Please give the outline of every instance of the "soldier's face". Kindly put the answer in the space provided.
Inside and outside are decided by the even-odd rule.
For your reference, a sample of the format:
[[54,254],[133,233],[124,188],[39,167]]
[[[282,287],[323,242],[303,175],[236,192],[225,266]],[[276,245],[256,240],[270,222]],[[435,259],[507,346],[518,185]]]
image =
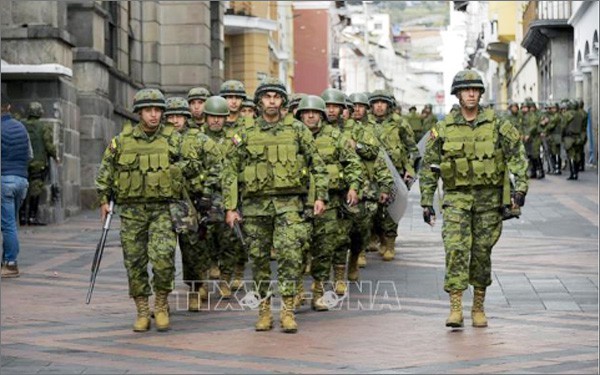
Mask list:
[[328,121],[332,122],[337,121],[337,120],[340,116],[342,113],[343,108],[339,105],[335,104],[326,104],[327,117]]
[[219,131],[223,128],[226,118],[226,116],[221,116],[207,115],[206,117],[206,121],[208,126],[211,131]]
[[239,112],[242,104],[243,98],[239,96],[225,96],[230,112],[236,113]]
[[476,109],[478,105],[481,98],[481,90],[478,88],[473,88],[472,87],[463,89],[458,92],[458,96],[459,102],[463,108],[470,110]]
[[190,110],[192,114],[192,115],[195,119],[199,119],[202,117],[204,106],[205,101],[202,99],[194,99],[189,102],[189,104]]
[[321,112],[313,110],[303,110],[300,115],[301,121],[312,131],[314,131],[318,129],[318,125],[320,120],[321,120]]
[[558,109],[556,106],[552,106],[551,108],[550,106],[550,111],[552,114],[557,113]]
[[348,108],[344,108],[342,112],[342,116],[344,120],[347,120],[351,117],[351,113],[349,109]]
[[179,114],[171,114],[167,116],[166,117],[166,121],[170,123],[174,126],[177,131],[182,131],[185,126],[185,125],[187,118],[186,116]]
[[240,111],[240,115],[243,117],[251,117],[251,118],[255,116],[255,112],[253,108],[249,107],[242,107]]
[[525,114],[529,112],[529,107],[525,106],[521,107],[521,111],[524,115]]
[[260,99],[264,114],[270,117],[276,116],[276,115],[280,114],[280,109],[283,103],[283,99],[282,95],[276,92],[267,92],[262,95]]
[[161,121],[163,110],[157,107],[145,107],[140,110],[140,119],[143,127],[145,131],[152,131],[157,129]]
[[387,113],[388,107],[388,103],[382,100],[376,100],[372,105],[372,110],[374,115],[378,117],[382,117],[386,115]]
[[366,115],[367,110],[367,106],[363,104],[355,104],[354,107],[353,119],[359,120],[365,117]]
[[514,115],[516,115],[518,112],[518,106],[514,105],[513,104],[510,108],[510,112]]

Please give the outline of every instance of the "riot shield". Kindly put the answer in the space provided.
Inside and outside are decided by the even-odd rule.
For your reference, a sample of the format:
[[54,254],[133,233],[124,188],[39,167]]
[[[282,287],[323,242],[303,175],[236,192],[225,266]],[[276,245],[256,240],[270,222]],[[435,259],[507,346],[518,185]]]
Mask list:
[[408,203],[408,189],[402,178],[386,152],[382,151],[385,162],[393,177],[394,185],[390,194],[390,200],[387,209],[391,218],[397,223],[401,220],[406,210]]

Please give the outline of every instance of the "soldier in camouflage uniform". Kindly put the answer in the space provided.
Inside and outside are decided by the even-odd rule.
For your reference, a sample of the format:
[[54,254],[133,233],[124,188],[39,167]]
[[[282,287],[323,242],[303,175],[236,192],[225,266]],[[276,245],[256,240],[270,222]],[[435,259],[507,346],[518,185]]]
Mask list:
[[[278,249],[277,266],[279,291],[284,301],[280,316],[282,331],[293,334],[298,330],[294,314],[294,297],[297,291],[296,284],[301,275],[302,261],[302,251],[310,239],[310,226],[303,214],[305,209],[303,198],[307,191],[309,172],[314,177],[316,198],[312,212],[317,216],[324,212],[327,195],[328,177],[324,162],[318,154],[311,132],[298,121],[285,125],[282,120],[280,110],[287,102],[287,92],[284,84],[274,78],[267,78],[257,87],[254,97],[263,114],[254,123],[246,127],[244,133],[234,135],[231,139],[235,146],[226,157],[223,175],[223,199],[226,211],[226,223],[232,227],[234,222],[242,219],[252,265],[253,277],[261,300],[258,320],[255,326],[256,331],[272,330],[271,297],[269,286],[271,278],[270,261],[270,251],[273,246]],[[241,208],[238,202],[241,198]]]
[[420,183],[424,221],[432,226],[435,222],[435,212],[433,208],[433,201],[439,178],[443,181],[444,192],[442,206],[444,219],[442,233],[446,256],[446,271],[444,289],[450,296],[451,312],[446,322],[447,327],[463,327],[462,294],[469,284],[474,285],[474,298],[472,308],[472,324],[476,327],[487,327],[487,319],[484,312],[485,289],[491,284],[491,251],[500,236],[502,228],[502,218],[501,214],[504,174],[510,172],[515,177],[515,192],[512,198],[513,206],[523,207],[528,186],[527,173],[527,163],[523,146],[518,130],[507,120],[498,118],[491,109],[483,109],[478,105],[485,88],[478,73],[466,69],[455,75],[450,92],[458,97],[461,108],[460,112],[451,113],[431,130],[427,143]]
[[[166,108],[164,114],[167,124],[171,124],[182,136],[182,150],[194,149],[200,158],[196,160],[202,172],[193,178],[186,179],[186,191],[191,195],[191,199],[196,202],[203,197],[209,197],[215,192],[220,191],[220,167],[222,163],[223,156],[216,143],[203,133],[192,121],[187,100],[182,97],[171,97],[166,100]],[[190,289],[188,296],[188,310],[194,312],[200,311],[201,300],[207,298],[207,286],[203,284],[206,266],[209,260],[204,235],[199,229],[190,233],[178,233],[179,246],[182,254],[183,279]]]
[[[369,98],[373,116],[370,123],[383,147],[401,176],[409,187],[414,179],[415,173],[413,166],[418,157],[418,152],[414,138],[414,134],[408,122],[391,112],[392,99],[389,94],[381,90],[375,90]],[[375,219],[373,232],[379,236],[381,245],[380,253],[384,261],[392,261],[395,256],[395,240],[397,236],[398,224],[390,217],[385,204],[380,204]]]
[[[313,232],[310,251],[312,258],[311,274],[313,278],[312,291],[313,295],[312,308],[318,311],[325,311],[329,309],[327,304],[323,302],[324,282],[328,281],[332,264],[334,252],[347,241],[348,233],[339,226],[339,218],[343,216],[342,205],[353,207],[358,203],[358,192],[361,186],[363,173],[361,160],[356,153],[352,143],[339,129],[323,122],[326,115],[326,104],[319,96],[307,95],[300,101],[296,115],[312,133],[319,153],[326,165],[329,177],[329,200],[325,213],[314,219]],[[309,192],[308,204],[312,204],[313,198]]]
[[[183,199],[184,178],[195,175],[197,170],[194,160],[199,158],[190,151],[189,159],[183,157],[181,147],[182,137],[170,126],[165,126],[161,121],[165,105],[164,95],[157,89],[142,89],[135,94],[133,110],[139,114],[141,120],[134,126],[127,126],[119,135],[112,139],[103,156],[96,183],[101,206],[101,215],[103,220],[109,209],[109,201],[112,196],[120,207],[121,229],[121,241],[129,285],[129,295],[134,299],[137,309],[137,317],[132,329],[137,332],[147,331],[150,327],[150,313],[148,299],[154,289],[155,295],[155,322],[157,329],[162,331],[170,329],[168,295],[173,290],[175,269],[174,258],[177,239],[170,211],[172,201]],[[150,287],[147,267],[150,260],[153,269],[152,288]]]
[[561,115],[559,111],[559,102],[554,102],[549,106],[548,120],[545,131],[546,131],[546,136],[550,149],[552,164],[552,174],[557,175],[562,175],[561,168],[562,163],[561,156],[561,147],[563,124]]
[[423,132],[417,135],[415,132],[415,140],[417,143],[421,140],[424,135],[428,134],[430,130],[437,122],[437,118],[432,112],[433,105],[429,104],[426,104],[423,109],[421,113],[423,126]]
[[29,188],[27,192],[27,196],[20,210],[20,221],[21,225],[46,225],[38,219],[39,201],[44,187],[44,183],[49,171],[49,157],[54,158],[58,163],[57,151],[53,141],[53,136],[51,127],[44,125],[40,120],[44,113],[41,103],[37,102],[31,102],[28,107],[27,112],[27,120],[22,121],[28,132],[33,151],[34,158],[30,160],[28,168]]
[[413,131],[415,142],[419,141],[424,133],[424,129],[423,122],[421,116],[417,112],[416,106],[412,106],[409,108],[409,112],[404,118],[408,123]]
[[204,118],[203,114],[204,104],[208,97],[212,96],[210,92],[206,87],[195,87],[190,89],[188,93],[187,98],[192,116],[192,121],[196,127],[201,128],[204,122]]
[[573,100],[568,100],[566,103],[567,109],[563,114],[565,121],[565,125],[563,131],[563,142],[568,159],[567,161],[571,175],[566,180],[577,180],[579,171],[578,166],[581,155],[580,148],[583,143],[584,135],[583,120],[582,115],[578,110],[578,103]]
[[581,124],[582,129],[581,138],[578,146],[580,151],[579,162],[577,168],[578,172],[585,171],[585,159],[586,161],[584,147],[587,142],[588,138],[587,139],[588,114],[584,108],[584,103],[581,99],[577,101],[578,107],[578,111],[580,115],[582,122],[582,126]]

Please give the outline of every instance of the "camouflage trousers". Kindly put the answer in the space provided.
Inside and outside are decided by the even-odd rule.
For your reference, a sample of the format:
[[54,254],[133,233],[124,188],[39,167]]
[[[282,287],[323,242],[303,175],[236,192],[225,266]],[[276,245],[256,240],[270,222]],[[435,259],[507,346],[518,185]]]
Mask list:
[[398,224],[393,220],[389,214],[386,206],[382,204],[378,204],[377,211],[373,220],[373,225],[372,229],[374,233],[380,236],[391,237],[396,238],[398,233]]
[[127,271],[129,286],[129,293],[130,297],[147,296],[152,295],[152,290],[149,284],[148,263],[151,263],[153,272],[152,285],[154,292],[161,291],[170,292],[174,286],[175,264],[174,257],[176,246],[177,237],[173,229],[168,204],[164,203],[132,203],[122,205],[120,210],[121,226],[121,241],[124,258],[124,264]]
[[502,219],[499,208],[478,212],[449,206],[444,208],[442,234],[446,255],[446,271],[444,287],[445,291],[449,292],[453,290],[466,290],[469,284],[475,287],[485,288],[491,284],[491,255],[492,249],[500,237],[502,229]]
[[378,206],[377,202],[369,200],[361,201],[358,205],[359,213],[350,216],[351,223],[350,236],[350,242],[351,240],[350,248],[351,252],[355,254],[365,250],[368,245],[371,236],[371,232],[374,218],[377,212]]
[[205,280],[203,272],[206,270],[206,265],[208,261],[208,254],[206,242],[200,239],[199,233],[192,233],[188,234],[179,234],[178,237],[179,247],[181,252],[182,260],[183,281],[189,286],[196,290],[201,286],[200,281]]
[[247,254],[241,243],[232,230],[223,222],[217,223],[209,223],[208,228],[206,241],[210,254],[211,260],[211,264],[216,261],[219,266],[222,275],[232,275],[235,265],[245,265],[247,258]]
[[[325,281],[329,280],[330,271],[334,260],[334,256],[343,251],[344,248],[347,252],[347,245],[349,242],[348,233],[350,221],[338,218],[338,208],[329,209],[322,215],[314,218],[313,231],[310,247],[311,263],[311,274],[314,280],[319,281]],[[346,254],[344,253],[343,261],[339,264],[345,264],[346,260]],[[339,257],[335,259],[339,261]]]
[[301,278],[303,250],[307,248],[307,244],[310,239],[311,225],[296,211],[273,214],[269,216],[245,216],[243,224],[244,233],[247,238],[253,278],[258,288],[258,292],[263,299],[268,294],[271,281],[270,252],[274,246],[277,250],[277,278],[279,291],[282,297],[290,297],[296,295],[297,281]]

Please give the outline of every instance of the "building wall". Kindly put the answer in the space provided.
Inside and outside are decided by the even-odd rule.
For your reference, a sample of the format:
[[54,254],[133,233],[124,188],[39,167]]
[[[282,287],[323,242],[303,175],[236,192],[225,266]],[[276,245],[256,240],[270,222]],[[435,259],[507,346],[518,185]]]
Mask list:
[[329,79],[329,55],[330,21],[329,14],[327,9],[295,9],[294,14],[294,53],[295,63],[294,90],[297,92],[318,95],[325,89],[330,86]]

